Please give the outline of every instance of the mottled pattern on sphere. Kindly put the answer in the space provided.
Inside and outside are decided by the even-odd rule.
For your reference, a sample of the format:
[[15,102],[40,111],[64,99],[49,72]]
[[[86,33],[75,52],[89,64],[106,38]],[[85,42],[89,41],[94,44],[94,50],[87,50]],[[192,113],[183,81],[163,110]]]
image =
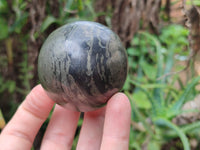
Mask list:
[[73,23],[65,25],[52,32],[46,40],[42,47],[39,55],[38,66],[39,79],[40,79],[42,85],[47,92],[48,95],[57,103],[67,108],[84,112],[93,110],[105,104],[110,97],[121,89],[125,81],[127,73],[127,58],[125,50],[118,36],[108,28],[98,23],[85,21],[78,21]]

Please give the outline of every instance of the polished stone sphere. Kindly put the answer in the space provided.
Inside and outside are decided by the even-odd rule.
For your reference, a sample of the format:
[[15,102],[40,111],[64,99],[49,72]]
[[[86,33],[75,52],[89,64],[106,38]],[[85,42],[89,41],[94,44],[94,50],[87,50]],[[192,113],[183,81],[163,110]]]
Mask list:
[[105,26],[98,23],[86,21],[77,21],[60,27],[50,34],[41,48],[38,60],[38,73],[40,81],[48,96],[58,104],[66,108],[83,112],[94,110],[106,104],[110,97],[122,88],[127,75],[127,57],[126,52],[119,38],[115,33]]

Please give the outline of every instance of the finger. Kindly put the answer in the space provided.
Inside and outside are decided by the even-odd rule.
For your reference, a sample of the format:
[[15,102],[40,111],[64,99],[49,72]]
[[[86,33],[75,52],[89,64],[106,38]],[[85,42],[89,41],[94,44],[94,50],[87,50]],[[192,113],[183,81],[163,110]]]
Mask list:
[[77,126],[78,121],[80,114],[81,113],[65,109],[58,105],[56,105],[52,117],[50,121],[43,139],[41,150],[53,150],[57,149],[62,150],[70,150],[73,142],[74,136]]
[[7,125],[2,132],[0,136],[0,141],[1,149],[3,149],[10,150],[14,148],[16,150],[26,150],[31,148],[32,144],[37,133],[39,129],[48,116],[54,104],[54,103],[46,94],[41,85],[38,85],[29,93],[25,100],[19,107],[17,111],[13,117]]
[[119,94],[115,94],[108,102],[106,110],[105,120],[103,134],[102,141],[101,150],[128,150],[129,140],[130,125],[131,111],[130,103],[127,97],[123,94],[121,93],[117,93]]
[[104,107],[100,109],[92,112],[87,112],[85,113],[82,128],[79,136],[79,140],[77,146],[77,150],[95,150],[100,149],[101,139],[102,139],[103,127],[105,115],[105,107]]

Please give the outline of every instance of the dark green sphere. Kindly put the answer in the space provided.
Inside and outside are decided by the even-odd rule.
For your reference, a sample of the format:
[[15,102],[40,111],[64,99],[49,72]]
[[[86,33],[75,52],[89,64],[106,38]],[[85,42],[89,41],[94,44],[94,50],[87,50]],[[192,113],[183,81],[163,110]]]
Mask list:
[[58,104],[71,109],[84,112],[94,110],[104,105],[112,95],[119,91],[123,87],[127,74],[127,57],[126,52],[118,36],[108,28],[98,23],[86,21],[79,21],[62,26],[51,33],[42,46],[39,56],[38,63],[38,72],[40,81],[49,96],[53,100]]

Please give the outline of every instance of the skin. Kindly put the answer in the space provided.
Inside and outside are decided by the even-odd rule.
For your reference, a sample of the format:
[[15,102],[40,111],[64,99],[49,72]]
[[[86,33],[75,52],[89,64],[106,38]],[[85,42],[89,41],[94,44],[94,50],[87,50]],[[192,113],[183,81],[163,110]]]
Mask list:
[[[129,140],[131,109],[130,104],[128,99],[125,95],[121,93],[117,93],[109,100],[106,106],[93,112],[89,112],[85,113],[82,127],[77,146],[77,150],[92,150],[96,149],[105,150],[128,150]],[[3,130],[0,135],[0,144],[1,149],[6,150],[25,150],[31,149],[34,139],[37,133],[41,126],[48,116],[54,104],[54,103],[46,94],[41,85],[38,85],[29,93],[25,100],[20,106],[13,117]],[[70,150],[72,144],[76,129],[80,113],[62,108],[58,105],[56,105],[51,119],[48,126],[41,145],[41,150]]]

